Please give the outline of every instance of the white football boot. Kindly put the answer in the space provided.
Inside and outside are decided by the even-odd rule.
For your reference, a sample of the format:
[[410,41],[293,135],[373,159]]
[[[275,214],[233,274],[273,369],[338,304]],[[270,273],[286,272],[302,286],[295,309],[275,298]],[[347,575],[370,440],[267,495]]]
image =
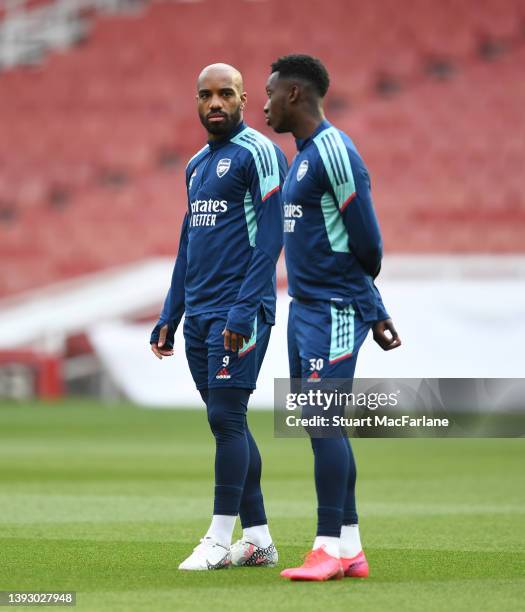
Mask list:
[[272,567],[276,565],[278,561],[278,554],[274,544],[272,543],[266,548],[262,548],[250,542],[240,539],[231,546],[231,561],[234,566],[247,566]]
[[211,537],[205,537],[200,540],[200,544],[195,548],[190,556],[179,565],[179,570],[191,570],[195,571],[214,570],[228,568],[231,564],[231,556],[229,548],[223,546],[218,543]]

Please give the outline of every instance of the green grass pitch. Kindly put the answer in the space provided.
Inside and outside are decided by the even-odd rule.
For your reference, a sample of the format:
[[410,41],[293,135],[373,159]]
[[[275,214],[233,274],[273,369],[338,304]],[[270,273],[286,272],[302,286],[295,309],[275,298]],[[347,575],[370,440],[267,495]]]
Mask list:
[[354,445],[358,463],[358,497],[362,535],[371,567],[371,577],[365,581],[348,579],[326,583],[291,583],[278,577],[280,569],[300,562],[314,535],[314,495],[311,452],[307,440],[274,439],[271,413],[250,413],[251,426],[260,445],[264,463],[263,483],[270,524],[281,558],[278,569],[250,568],[198,573],[179,572],[176,565],[192,550],[207,527],[212,507],[213,442],[203,411],[158,411],[69,400],[60,405],[0,403],[0,590],[76,590],[78,610],[400,610],[522,610],[525,587],[525,443],[524,439],[446,440],[355,440]]

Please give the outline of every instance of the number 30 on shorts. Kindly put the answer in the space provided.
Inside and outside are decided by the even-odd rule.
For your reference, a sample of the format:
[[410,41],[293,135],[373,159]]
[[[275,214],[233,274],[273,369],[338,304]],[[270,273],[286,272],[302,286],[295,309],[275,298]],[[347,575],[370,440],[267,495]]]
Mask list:
[[324,365],[324,360],[321,358],[311,358],[313,359],[309,359],[310,369],[310,371],[321,371]]

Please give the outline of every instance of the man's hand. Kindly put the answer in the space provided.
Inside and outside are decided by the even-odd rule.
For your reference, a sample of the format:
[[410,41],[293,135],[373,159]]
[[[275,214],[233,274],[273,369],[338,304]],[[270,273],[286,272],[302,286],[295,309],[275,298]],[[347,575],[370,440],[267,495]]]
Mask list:
[[384,351],[395,349],[401,345],[401,341],[394,326],[392,319],[388,319],[376,322],[373,326],[373,335],[374,339]]
[[165,344],[168,330],[168,325],[166,324],[160,328],[159,337],[158,343],[151,343],[151,349],[154,354],[161,360],[164,356],[167,357],[172,356],[175,350],[163,348],[164,344]]
[[249,342],[249,337],[244,336],[236,332],[225,329],[222,333],[224,340],[224,349],[227,351],[231,351],[236,352],[242,349],[244,342]]

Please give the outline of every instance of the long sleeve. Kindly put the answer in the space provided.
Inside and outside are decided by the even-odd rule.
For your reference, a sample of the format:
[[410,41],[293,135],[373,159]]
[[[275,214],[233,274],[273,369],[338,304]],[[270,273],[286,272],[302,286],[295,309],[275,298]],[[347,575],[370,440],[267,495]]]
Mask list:
[[283,224],[282,187],[287,169],[286,158],[275,148],[275,156],[272,162],[277,167],[271,168],[266,177],[261,176],[253,160],[248,169],[249,197],[247,205],[251,208],[255,223],[248,227],[249,238],[253,248],[251,260],[236,300],[229,312],[226,328],[246,336],[251,336],[258,307],[273,278],[277,261],[282,248],[283,238]]
[[391,317],[390,316],[387,311],[385,307],[380,293],[377,287],[374,284],[374,293],[376,298],[377,310],[377,321],[383,321]]
[[353,172],[355,191],[343,204],[340,209],[348,235],[349,247],[367,274],[376,278],[380,271],[383,248],[379,226],[372,202],[369,175],[364,167],[357,167]]
[[382,255],[382,241],[378,223],[373,207],[370,190],[370,179],[364,163],[350,143],[346,142],[340,132],[333,128],[329,128],[318,135],[314,139],[324,166],[327,188],[332,195],[344,223],[348,236],[348,246],[350,251],[361,265],[365,273],[375,278],[379,273]]
[[[375,279],[380,272],[382,257],[382,241],[379,226],[372,202],[370,181],[368,173],[365,168],[361,166],[353,173],[355,185],[354,196],[348,200],[342,212],[343,220],[348,233],[349,247],[367,274]],[[377,309],[377,320],[381,321],[389,318],[380,293],[376,286],[372,282]]]
[[346,230],[349,251],[356,259],[368,277],[376,308],[376,320],[383,320],[389,317],[379,292],[373,281],[380,273],[383,247],[378,221],[373,207],[369,174],[362,160],[353,149],[345,143],[338,132],[334,130],[328,138],[320,138],[317,144],[323,163],[326,179],[326,186],[333,197]]
[[188,213],[186,213],[182,226],[177,255],[172,275],[171,285],[166,296],[162,310],[158,321],[151,335],[150,343],[158,342],[160,328],[167,324],[168,326],[168,333],[165,345],[168,348],[173,348],[174,336],[176,330],[179,324],[185,309],[185,292],[184,287],[187,265],[188,225]]

